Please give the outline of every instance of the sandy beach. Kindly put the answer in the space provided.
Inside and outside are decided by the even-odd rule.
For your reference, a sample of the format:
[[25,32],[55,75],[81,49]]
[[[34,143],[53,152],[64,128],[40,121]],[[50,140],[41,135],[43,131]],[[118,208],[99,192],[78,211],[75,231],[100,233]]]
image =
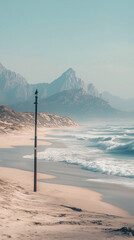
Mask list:
[[[0,216],[0,239],[35,239],[35,240],[60,239],[124,239],[128,237],[133,240],[134,217],[122,209],[102,201],[103,196],[99,193],[88,189],[78,187],[55,184],[50,183],[38,182],[38,193],[33,193],[33,173],[31,172],[8,168],[0,167]],[[1,148],[11,148],[15,146],[33,145],[33,133],[30,129],[29,131],[20,133],[0,135]],[[38,134],[39,140],[38,145],[50,144],[48,138],[43,142],[45,130],[47,135],[50,130],[46,129],[39,129]],[[51,179],[56,176],[42,174],[38,174],[38,179]]]
[[[12,148],[16,146],[33,146],[34,142],[34,132],[33,128],[24,128],[19,131],[11,131],[6,134],[7,133],[0,134],[0,148]],[[51,143],[47,141],[44,141],[44,132],[47,135],[50,131],[50,129],[48,128],[39,128],[38,130],[38,134],[39,138],[38,141],[38,145],[51,145]],[[48,139],[46,135],[45,139]],[[52,132],[52,129],[51,130]]]

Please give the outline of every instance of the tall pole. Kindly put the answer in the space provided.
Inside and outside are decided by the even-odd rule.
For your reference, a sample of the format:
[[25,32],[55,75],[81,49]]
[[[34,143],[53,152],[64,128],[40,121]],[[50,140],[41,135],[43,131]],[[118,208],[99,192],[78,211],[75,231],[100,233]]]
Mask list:
[[34,101],[35,107],[35,134],[34,149],[34,192],[38,191],[37,190],[37,111],[38,97],[38,92],[36,89],[35,94],[35,103]]

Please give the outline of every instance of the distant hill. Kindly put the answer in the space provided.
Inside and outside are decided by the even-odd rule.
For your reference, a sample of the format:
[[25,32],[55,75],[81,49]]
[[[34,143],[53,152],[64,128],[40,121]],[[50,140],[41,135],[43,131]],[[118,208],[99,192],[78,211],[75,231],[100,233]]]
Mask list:
[[[26,128],[33,127],[34,123],[34,113],[22,112],[24,113],[17,112],[9,108],[4,106],[0,106],[0,133],[2,132],[6,132],[15,130],[19,130],[25,127]],[[64,117],[56,115],[44,113],[39,112],[41,113],[38,113],[38,126],[41,127],[65,127],[76,127],[79,125],[70,118],[68,117]]]
[[[66,90],[53,95],[47,98],[40,100],[40,102],[38,106],[39,111],[43,112],[45,111],[50,113],[63,115],[67,116],[71,116],[73,118],[77,120],[81,119],[85,119],[85,117],[92,117],[103,116],[107,117],[120,113],[117,110],[112,108],[106,101],[101,98],[90,95],[83,89],[72,89],[70,90]],[[29,102],[25,103],[27,104],[21,103],[23,104],[19,104],[13,105],[13,108],[17,110],[24,111],[26,108],[26,111],[33,111],[33,103]]]
[[129,112],[134,111],[134,98],[128,99],[124,99],[117,96],[115,96],[112,94],[108,92],[103,92],[102,95],[103,99],[104,99],[109,102],[110,105],[114,108],[116,108],[122,111],[127,111]]

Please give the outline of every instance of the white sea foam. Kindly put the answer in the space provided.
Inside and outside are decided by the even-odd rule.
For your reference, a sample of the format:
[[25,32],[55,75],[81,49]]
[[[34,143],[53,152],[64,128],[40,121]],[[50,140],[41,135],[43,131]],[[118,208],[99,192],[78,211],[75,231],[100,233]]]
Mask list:
[[[38,159],[46,161],[63,162],[70,164],[74,164],[79,165],[83,168],[91,171],[98,172],[105,174],[120,176],[130,177],[134,177],[134,166],[133,166],[131,161],[126,162],[126,160],[122,159],[117,160],[117,159],[106,156],[101,157],[101,153],[103,153],[99,150],[93,149],[88,150],[68,148],[48,148],[44,151],[38,153]],[[24,156],[24,158],[29,158],[33,159],[33,155],[26,155],[28,156]]]
[[[65,147],[57,148],[52,147],[48,148],[43,151],[38,153],[38,159],[44,161],[49,161],[62,162],[79,165],[83,168],[91,171],[98,172],[105,174],[134,178],[134,136],[129,134],[134,134],[134,129],[122,127],[123,128],[119,127],[115,127],[91,128],[76,130],[71,131],[71,130],[55,132],[55,138],[60,137],[59,140],[55,139],[57,141],[64,143]],[[23,158],[29,158],[33,159],[33,155],[28,155]]]
[[103,183],[114,184],[119,185],[123,185],[127,187],[134,188],[134,181],[131,179],[118,179],[118,180],[103,178],[105,179],[88,179],[85,181],[94,182]]

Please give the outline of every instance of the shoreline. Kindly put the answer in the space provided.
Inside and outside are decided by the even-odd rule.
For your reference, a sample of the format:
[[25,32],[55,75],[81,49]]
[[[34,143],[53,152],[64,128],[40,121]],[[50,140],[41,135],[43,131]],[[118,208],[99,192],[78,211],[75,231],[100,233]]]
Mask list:
[[[41,239],[54,240],[56,235],[58,240],[66,238],[78,240],[82,239],[102,239],[100,240],[109,239],[124,239],[125,233],[122,233],[122,228],[126,229],[126,231],[131,231],[134,227],[133,223],[134,217],[130,216],[127,212],[110,204],[106,203],[102,201],[102,195],[94,191],[87,189],[77,187],[60,185],[47,183],[38,182],[38,190],[35,194],[33,191],[33,173],[16,169],[4,168],[0,167],[0,180],[1,204],[1,212],[0,227],[1,225],[0,237],[4,240],[10,238],[23,240],[28,239],[32,240],[33,238],[37,240]],[[44,179],[53,178],[51,175],[38,174],[38,178]],[[117,229],[120,233],[116,233]]]
[[[113,201],[111,191],[115,196],[115,190],[113,193],[113,189],[117,189],[116,194],[120,192],[126,191],[130,193],[131,191],[129,187],[121,185],[116,184],[112,184],[106,181],[112,177],[110,176],[85,170],[79,166],[71,164],[68,164],[60,162],[54,163],[56,162],[45,162],[45,168],[42,172],[44,166],[38,166],[38,172],[41,173],[55,176],[55,179],[48,179],[43,181],[54,184],[73,186],[76,187],[80,187],[95,191],[103,195],[103,201],[111,204],[128,212],[132,215],[134,215],[134,211],[130,213],[130,209],[124,208],[124,205],[121,205],[120,202]],[[34,136],[34,129],[26,129],[26,131],[22,130],[6,134],[0,134],[0,140],[1,144],[0,149],[7,149],[10,153],[4,152],[3,154],[9,156],[6,158],[10,158],[11,153],[10,149],[14,149],[18,150],[18,155],[16,151],[13,155],[12,161],[8,161],[6,165],[0,165],[0,166],[14,168],[29,171],[33,171],[32,164],[31,166],[31,161],[27,162],[29,161],[19,158],[20,162],[17,166],[20,150],[22,155],[28,154],[24,152],[28,150],[27,149],[31,148],[33,153],[34,140],[33,136]],[[54,141],[58,137],[51,137],[52,130],[56,130],[68,129],[64,127],[58,128],[50,128],[42,127],[38,129],[38,151],[42,150],[45,146],[47,148],[52,146],[56,147]],[[96,180],[100,178],[103,178],[104,182],[90,181],[95,179]],[[13,165],[11,164],[15,157],[16,159]],[[77,177],[73,179],[73,173]],[[79,177],[80,175],[82,178],[82,183]],[[107,195],[107,191],[109,192],[109,196]],[[72,168],[74,170],[71,172]],[[71,178],[71,181],[68,179]],[[5,160],[4,158],[3,164]],[[116,176],[112,176],[114,178]],[[134,195],[133,198],[134,200]]]
[[[30,199],[34,198],[39,200],[41,197],[41,203],[43,206],[42,210],[43,212],[45,207],[45,215],[47,211],[47,216],[49,216],[49,210],[53,219],[52,215],[58,216],[56,210],[58,208],[60,212],[61,217],[55,218],[58,222],[54,223],[54,219],[48,222],[44,217],[46,218],[46,215],[41,217],[41,213],[38,209],[38,217],[41,218],[38,224],[41,226],[45,226],[45,231],[48,231],[49,239],[53,239],[54,235],[50,238],[50,233],[54,226],[54,234],[55,232],[55,226],[61,226],[57,234],[62,234],[62,230],[64,233],[67,226],[70,232],[66,232],[67,236],[73,231],[74,234],[74,226],[78,230],[77,228],[80,224],[80,228],[85,228],[84,232],[85,236],[85,239],[88,239],[88,236],[94,236],[94,230],[96,233],[96,227],[97,229],[96,238],[92,239],[105,239],[105,235],[112,236],[108,229],[109,225],[111,229],[121,229],[121,227],[128,226],[133,227],[133,216],[123,209],[105,201],[104,195],[99,193],[98,191],[93,188],[88,188],[77,186],[72,186],[68,184],[55,184],[58,179],[54,171],[47,170],[46,174],[38,173],[38,183],[39,189],[37,194],[33,192],[33,173],[28,171],[20,170],[10,166],[11,167],[0,167],[0,181],[5,182],[9,185],[14,192],[14,186],[18,186],[17,187],[18,194],[23,195],[23,198],[19,200],[23,204],[25,204],[23,200],[27,198],[27,194]],[[33,131],[30,130],[28,131],[15,134],[0,136],[0,141],[3,137],[2,147],[7,151],[7,141],[9,138],[8,146],[10,151],[8,153],[10,158],[10,152],[14,148],[17,146],[21,148],[24,145],[29,146],[33,145],[33,136],[32,138]],[[42,128],[38,130],[38,135],[40,140],[38,142],[39,147],[51,146],[52,142],[47,142],[47,145],[45,141],[53,138],[44,136],[44,130],[49,134],[53,129]],[[17,208],[16,219],[10,221],[6,221],[9,223],[9,230],[12,231],[12,221],[14,222],[15,226],[14,231],[18,222],[16,221],[18,214],[19,209]],[[69,165],[71,166],[66,165],[64,170],[67,174],[67,169],[73,169],[73,173],[77,173],[76,166]],[[29,223],[29,227],[27,231],[31,231],[31,230],[35,224],[31,223],[32,219]],[[3,229],[3,233],[6,230],[4,226],[5,222],[1,221],[1,225]],[[25,225],[28,220],[27,218],[22,220],[22,224]],[[5,209],[5,205],[2,205],[2,213],[5,220],[3,209]],[[89,228],[89,225],[96,221],[95,227],[94,225]],[[13,239],[24,239],[29,235],[25,235],[25,238],[19,237]],[[12,211],[12,203],[11,205],[11,210],[9,207],[9,216]],[[49,201],[53,204],[47,208],[46,204],[49,205]],[[77,233],[75,238],[72,239],[79,239],[79,235]],[[55,163],[55,165],[59,170],[59,163]],[[40,236],[35,239],[42,239],[40,233],[38,233]],[[17,206],[20,202],[17,202],[17,196],[15,196]],[[69,215],[65,221],[65,218],[67,214],[69,210]],[[105,233],[101,234],[105,227],[106,230]],[[18,190],[24,189],[23,194]],[[20,234],[21,229],[18,229],[19,232],[15,234]],[[48,170],[50,168],[51,162],[48,166]],[[43,183],[42,184],[42,179],[46,178]],[[81,210],[79,217],[78,214],[79,210]],[[107,225],[107,218],[110,223]],[[40,204],[36,207],[40,209]],[[73,223],[72,218],[76,219]],[[87,221],[87,213],[89,218]],[[3,239],[7,239],[3,235]],[[80,235],[81,239],[84,235]],[[20,216],[21,216],[21,211],[19,212]],[[58,238],[61,239],[62,235]],[[62,164],[60,164],[62,170]],[[55,171],[57,169],[54,166]],[[13,204],[13,210],[15,207]],[[8,212],[8,207],[6,207],[6,208]],[[32,213],[31,217],[34,217]],[[22,208],[21,204],[19,207]],[[26,191],[28,193],[25,195]],[[28,209],[27,211],[32,211]],[[83,215],[82,220],[81,215]],[[51,230],[49,233],[49,228]],[[13,202],[11,199],[11,203]]]
[[[27,129],[21,129],[20,131],[16,131],[5,133],[1,133],[0,136],[0,149],[3,148],[13,148],[17,146],[34,146],[34,129],[29,129],[25,128]],[[38,136],[39,134],[38,145],[41,146],[48,146],[52,144],[48,141],[44,141],[44,139],[50,139],[45,135],[48,135],[53,129],[52,127],[51,129],[49,128],[42,127],[38,128]],[[45,132],[43,131],[44,129],[45,131]]]
[[[111,204],[102,201],[103,195],[95,191],[84,188],[66,185],[66,186],[61,184],[61,185],[57,184],[41,182],[40,180],[44,180],[53,179],[56,177],[51,175],[46,174],[38,173],[37,194],[40,193],[44,193],[44,189],[51,188],[51,189],[55,189],[57,190],[60,197],[61,199],[64,194],[65,198],[70,205],[71,202],[79,208],[81,208],[88,211],[92,211],[92,212],[96,211],[99,213],[111,214],[116,216],[125,217],[131,217],[131,215],[126,211]],[[26,171],[12,168],[13,169],[9,168],[0,167],[0,177],[5,181],[18,184],[23,187],[25,187],[28,192],[32,193],[33,191],[33,181],[32,176],[33,178],[33,172]],[[74,194],[74,196],[70,195],[69,197],[68,193],[70,192]],[[50,194],[55,195],[52,191]],[[89,201],[88,196],[90,196],[90,200]],[[79,199],[78,200],[78,195],[79,195]],[[81,192],[80,196],[79,194]]]

